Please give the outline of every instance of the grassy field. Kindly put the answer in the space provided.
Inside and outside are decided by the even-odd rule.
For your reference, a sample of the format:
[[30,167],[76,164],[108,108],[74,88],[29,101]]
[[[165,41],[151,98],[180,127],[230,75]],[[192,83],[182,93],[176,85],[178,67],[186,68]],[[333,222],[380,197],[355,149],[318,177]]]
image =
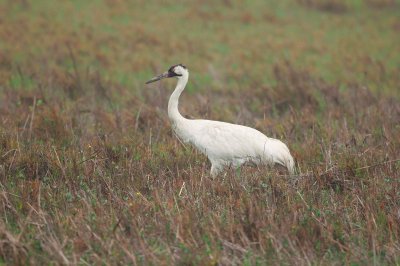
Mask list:
[[[400,265],[400,0],[319,0],[241,1],[230,0],[174,1],[73,0],[67,1],[36,0],[0,1],[0,265],[46,264],[157,265],[276,265],[328,265]],[[210,179],[208,159],[189,146],[182,145],[173,135],[166,112],[168,98],[175,84],[175,79],[145,87],[145,81],[178,63],[186,64],[191,74],[188,86],[181,98],[180,110],[186,117],[219,120],[251,126],[288,144],[297,162],[298,176],[290,177],[281,169],[243,167],[237,172],[231,170],[215,179]]]

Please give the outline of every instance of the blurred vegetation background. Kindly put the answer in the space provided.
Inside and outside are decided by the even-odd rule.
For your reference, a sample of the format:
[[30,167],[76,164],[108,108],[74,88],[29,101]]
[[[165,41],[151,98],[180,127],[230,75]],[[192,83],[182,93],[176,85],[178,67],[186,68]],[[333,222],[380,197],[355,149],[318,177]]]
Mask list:
[[26,77],[24,88],[34,88],[51,70],[61,77],[66,71],[74,73],[74,65],[70,49],[74,53],[77,66],[81,71],[98,72],[102,78],[128,88],[131,94],[143,89],[143,81],[158,71],[178,62],[186,63],[192,71],[191,78],[205,90],[218,88],[231,89],[244,88],[259,85],[273,85],[276,81],[272,71],[274,66],[285,61],[327,81],[345,85],[357,81],[377,90],[393,91],[398,81],[400,55],[399,46],[399,16],[398,4],[393,0],[329,0],[315,1],[311,0],[255,1],[250,2],[230,1],[173,2],[169,1],[66,1],[61,3],[48,1],[9,1],[1,0],[1,44],[3,69],[1,78],[16,87],[21,86],[20,76],[14,68],[20,67]]
[[[94,0],[90,1],[0,0],[0,161],[1,183],[0,263],[123,264],[241,264],[272,263],[306,264],[313,263],[398,264],[400,251],[399,167],[400,129],[400,0],[294,0],[264,1],[208,0],[194,1]],[[248,125],[287,143],[297,159],[299,174],[298,181],[290,181],[275,169],[244,169],[239,176],[232,172],[216,180],[209,180],[208,173],[209,166],[205,157],[178,142],[171,131],[166,113],[167,102],[175,81],[164,81],[153,86],[144,86],[145,81],[178,63],[186,64],[190,72],[189,84],[181,98],[180,111],[189,118],[204,118]]]

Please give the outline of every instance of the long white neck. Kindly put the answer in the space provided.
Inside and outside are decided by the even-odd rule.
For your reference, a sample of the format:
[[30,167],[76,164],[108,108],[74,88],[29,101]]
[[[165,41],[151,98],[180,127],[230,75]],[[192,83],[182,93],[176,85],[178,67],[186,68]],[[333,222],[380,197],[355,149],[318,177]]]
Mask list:
[[188,81],[189,73],[188,75],[188,72],[181,76],[178,80],[178,82],[176,87],[174,91],[170,97],[168,104],[168,115],[170,120],[175,124],[180,121],[187,120],[179,113],[178,106],[179,102],[179,98],[186,85]]

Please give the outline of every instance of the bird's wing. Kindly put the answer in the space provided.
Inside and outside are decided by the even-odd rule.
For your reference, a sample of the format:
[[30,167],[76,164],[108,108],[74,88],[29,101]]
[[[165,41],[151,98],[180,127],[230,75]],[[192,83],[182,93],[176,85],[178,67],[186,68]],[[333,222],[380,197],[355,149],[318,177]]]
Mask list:
[[229,158],[251,156],[255,155],[252,142],[259,140],[261,133],[251,128],[238,125],[215,121],[208,121],[206,119],[198,129],[193,144],[208,156],[218,158]]

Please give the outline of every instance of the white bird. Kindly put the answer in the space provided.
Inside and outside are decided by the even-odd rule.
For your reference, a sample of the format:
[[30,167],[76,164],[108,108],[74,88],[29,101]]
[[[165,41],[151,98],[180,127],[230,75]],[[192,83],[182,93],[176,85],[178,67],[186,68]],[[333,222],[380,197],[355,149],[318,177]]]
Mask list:
[[164,73],[146,82],[148,84],[165,78],[176,77],[178,80],[177,85],[168,102],[168,115],[175,133],[183,142],[191,144],[208,157],[211,163],[211,176],[215,177],[227,166],[240,167],[242,164],[249,163],[253,165],[270,165],[279,164],[286,167],[290,174],[294,174],[294,161],[287,146],[279,140],[268,137],[256,129],[240,125],[217,121],[196,119],[194,120],[184,118],[180,113],[178,109],[179,98],[188,81],[189,75],[188,69],[182,63],[171,67]]

